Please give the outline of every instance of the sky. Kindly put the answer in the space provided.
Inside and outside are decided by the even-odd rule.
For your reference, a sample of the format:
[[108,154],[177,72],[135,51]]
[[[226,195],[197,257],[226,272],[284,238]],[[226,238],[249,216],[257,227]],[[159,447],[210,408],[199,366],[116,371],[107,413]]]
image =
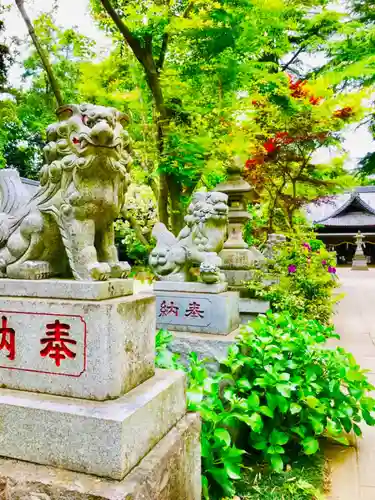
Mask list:
[[[89,0],[61,0],[57,2],[59,6],[56,16],[56,20],[57,24],[67,28],[78,26],[81,33],[95,40],[97,44],[97,49],[98,53],[105,53],[111,48],[111,40],[104,35],[95,25],[90,16],[89,11]],[[375,151],[375,142],[372,137],[366,126],[359,127],[350,126],[345,134],[345,140],[343,146],[348,155],[347,167],[350,169],[355,167],[359,159],[363,157],[368,151]],[[27,34],[26,28],[13,1],[11,8],[5,19],[6,29],[6,35],[10,37],[15,35],[21,38],[26,38]],[[54,4],[54,0],[26,0],[26,4],[27,10],[31,19],[35,19],[41,13],[51,10]],[[10,79],[12,84],[16,86],[22,85],[21,78],[22,71],[20,66],[14,65],[10,73]],[[333,150],[323,149],[315,157],[315,162],[326,162],[335,154]],[[22,52],[21,57],[27,54],[28,48],[25,44],[21,49]],[[8,4],[10,0],[0,0],[0,4],[4,2]]]

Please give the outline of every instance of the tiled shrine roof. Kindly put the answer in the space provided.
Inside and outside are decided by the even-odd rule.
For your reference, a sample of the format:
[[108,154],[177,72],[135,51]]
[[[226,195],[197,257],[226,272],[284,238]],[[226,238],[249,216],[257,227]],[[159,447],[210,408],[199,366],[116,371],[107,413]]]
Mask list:
[[353,191],[337,195],[331,196],[325,200],[321,200],[317,203],[312,203],[306,206],[305,212],[309,221],[320,225],[333,227],[354,226],[375,226],[375,186],[356,187]]

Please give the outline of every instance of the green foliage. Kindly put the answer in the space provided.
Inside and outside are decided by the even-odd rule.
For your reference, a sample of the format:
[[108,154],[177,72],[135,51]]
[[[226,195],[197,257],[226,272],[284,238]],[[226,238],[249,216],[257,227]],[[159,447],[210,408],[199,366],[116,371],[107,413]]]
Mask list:
[[[9,66],[12,60],[8,43],[6,43],[6,40],[0,40],[0,91],[2,91],[6,84],[7,80],[7,75]],[[5,29],[5,25],[4,21],[0,17],[0,36],[2,37],[4,29]],[[1,16],[6,8],[0,4],[0,14]]]
[[188,397],[190,410],[200,412],[202,419],[202,455],[204,496],[208,499],[230,497],[235,493],[234,483],[241,478],[245,457],[248,453],[268,463],[270,468],[281,473],[299,454],[312,455],[320,450],[319,440],[324,437],[332,439],[342,444],[348,444],[347,433],[353,430],[357,435],[362,434],[359,425],[361,421],[374,426],[375,401],[366,394],[373,388],[351,354],[341,348],[327,349],[324,344],[328,338],[338,338],[331,327],[325,326],[316,320],[294,319],[288,314],[274,314],[270,312],[252,324],[242,328],[241,334],[222,362],[220,372],[213,377],[209,377],[203,362],[198,360],[196,355],[191,355],[188,371],[189,382]]
[[154,225],[157,220],[155,200],[153,198],[152,191],[148,188],[144,186],[138,186],[132,185],[127,192],[124,216],[126,216],[128,220],[120,219],[115,223],[115,229],[116,241],[119,247],[120,255],[123,260],[129,260],[133,263],[147,265],[150,251],[152,247],[151,232]]
[[168,346],[171,342],[173,338],[172,334],[168,330],[161,329],[156,333],[155,346],[155,363],[158,368],[180,370],[184,367],[178,362],[179,356],[178,354],[175,354],[168,350]]
[[326,250],[324,244],[319,240],[315,239],[313,235],[302,235],[294,234],[279,248],[275,250],[274,259],[267,262],[265,268],[254,271],[254,278],[248,285],[248,289],[254,297],[270,301],[271,309],[275,311],[288,311],[293,318],[300,316],[309,319],[317,319],[325,324],[331,318],[333,306],[337,299],[332,298],[332,291],[337,285],[337,281],[334,255]]
[[310,456],[301,456],[291,463],[287,469],[281,473],[274,473],[261,466],[254,466],[250,462],[250,467],[246,467],[242,478],[237,486],[238,493],[243,500],[322,500],[326,497],[322,493],[325,489],[324,479],[325,475],[325,460],[324,453],[317,453],[316,455]]
[[115,237],[119,247],[120,256],[121,260],[127,260],[135,264],[147,264],[150,248],[139,241],[136,231],[131,227],[129,222],[120,219],[115,222]]

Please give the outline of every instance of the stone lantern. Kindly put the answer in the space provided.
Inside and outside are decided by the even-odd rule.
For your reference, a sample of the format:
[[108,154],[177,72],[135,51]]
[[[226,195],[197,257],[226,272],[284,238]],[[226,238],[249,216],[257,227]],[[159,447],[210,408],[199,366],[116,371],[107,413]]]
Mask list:
[[365,255],[364,256],[363,248],[364,236],[359,230],[356,236],[355,235],[356,246],[355,255],[354,253],[352,264],[352,270],[363,270],[367,271],[368,270],[367,259]]
[[262,254],[255,247],[250,248],[243,238],[243,232],[245,224],[251,217],[247,210],[247,203],[252,200],[254,191],[252,186],[242,178],[243,167],[240,159],[236,156],[227,170],[228,176],[226,181],[217,185],[215,189],[228,195],[229,215],[228,238],[220,255],[223,262],[222,268],[227,278],[229,288],[233,290],[244,291],[246,288],[243,283],[250,281],[252,277],[251,267],[265,260]]

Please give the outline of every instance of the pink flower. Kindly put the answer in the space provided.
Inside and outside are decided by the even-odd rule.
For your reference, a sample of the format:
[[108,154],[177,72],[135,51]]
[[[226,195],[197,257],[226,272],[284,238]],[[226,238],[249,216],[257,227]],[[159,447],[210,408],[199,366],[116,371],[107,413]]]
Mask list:
[[297,268],[296,269],[296,265],[292,264],[288,266],[288,272],[291,273],[295,273]]
[[309,251],[311,251],[311,247],[310,244],[309,244],[305,242],[302,246],[305,248]]
[[326,260],[322,260],[322,265],[325,266],[327,265],[327,261]]
[[332,266],[328,266],[328,272],[332,274],[336,274],[336,268]]

